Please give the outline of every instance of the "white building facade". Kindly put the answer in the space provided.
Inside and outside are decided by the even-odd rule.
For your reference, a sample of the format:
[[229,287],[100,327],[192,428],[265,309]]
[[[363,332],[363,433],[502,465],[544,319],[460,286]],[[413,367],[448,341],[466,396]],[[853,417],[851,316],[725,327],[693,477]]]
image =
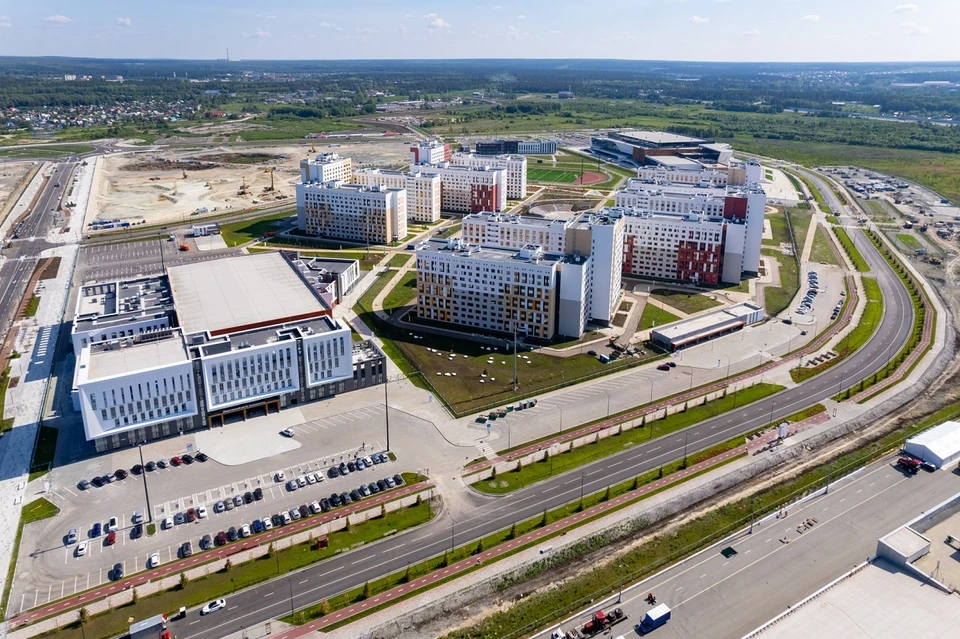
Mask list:
[[371,168],[355,169],[352,177],[354,183],[369,186],[381,185],[389,188],[406,190],[407,222],[430,223],[439,221],[441,212],[441,177],[437,174],[428,174],[421,171],[396,171]]
[[300,161],[301,183],[318,182],[323,183],[335,181],[348,182],[352,179],[352,162],[350,158],[342,157],[335,153],[325,153],[317,155],[314,159],[305,159]]
[[411,165],[422,164],[437,164],[450,161],[451,157],[451,150],[449,144],[445,144],[437,140],[426,140],[420,142],[416,145],[410,147],[410,161]]
[[457,152],[451,155],[450,162],[455,165],[478,167],[502,168],[506,170],[506,197],[510,199],[522,199],[526,198],[527,182],[527,158],[521,155],[516,156],[506,155],[479,155],[472,153]]
[[442,163],[434,165],[417,165],[411,169],[427,175],[439,176],[441,187],[441,206],[444,211],[470,213],[485,211],[499,212],[505,210],[507,205],[506,182],[506,169],[485,166],[479,167]]

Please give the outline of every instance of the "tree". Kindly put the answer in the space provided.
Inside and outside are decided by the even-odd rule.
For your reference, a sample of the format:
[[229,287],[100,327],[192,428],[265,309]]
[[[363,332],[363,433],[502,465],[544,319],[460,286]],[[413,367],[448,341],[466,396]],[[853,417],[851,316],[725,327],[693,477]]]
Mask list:
[[544,510],[542,518],[540,523],[540,527],[546,527],[548,524],[548,514],[547,510]]
[[232,563],[230,559],[226,559],[226,560],[224,564],[223,571],[225,572],[229,572],[232,568]]
[[367,599],[371,597],[372,593],[371,585],[369,581],[367,581],[364,586],[362,594],[362,598]]
[[89,622],[89,612],[86,607],[82,607],[78,612],[78,623],[82,626]]
[[349,516],[348,515],[345,519],[345,525],[344,530],[348,532],[351,530],[351,524]]
[[485,543],[483,538],[482,537],[479,541],[475,551],[475,554],[480,554],[484,552],[485,550]]
[[497,470],[496,466],[493,466],[492,468],[491,475],[491,479],[496,479],[497,475]]
[[511,527],[508,537],[510,539],[515,539],[517,535],[517,530],[515,522]]
[[275,546],[273,542],[272,542],[268,545],[267,550],[265,556],[268,558],[272,558],[275,551]]
[[634,491],[638,489],[639,487],[639,477],[635,477],[630,490]]
[[451,558],[448,550],[447,552],[445,552],[443,557],[442,564],[443,567],[449,567],[451,562]]
[[522,471],[523,467],[523,463],[522,460],[519,460],[517,464],[516,471],[517,472],[518,472]]
[[544,453],[543,462],[545,462],[549,461],[550,457],[550,450],[546,449]]
[[320,603],[320,608],[321,614],[325,616],[330,613],[330,605],[327,599],[323,599]]
[[387,514],[386,506],[385,503],[381,505],[380,518],[385,518]]
[[611,490],[610,486],[608,486],[605,492],[604,499],[604,501],[609,501],[611,497]]
[[189,582],[189,579],[185,573],[181,573],[178,586],[180,590],[184,590]]

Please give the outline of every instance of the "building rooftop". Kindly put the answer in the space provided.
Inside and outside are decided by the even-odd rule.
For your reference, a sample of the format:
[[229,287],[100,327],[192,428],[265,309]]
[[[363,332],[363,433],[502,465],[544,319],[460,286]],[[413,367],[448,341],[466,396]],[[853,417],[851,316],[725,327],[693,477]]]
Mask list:
[[106,327],[115,324],[127,323],[133,319],[172,311],[172,299],[166,276],[153,276],[114,282],[103,282],[82,285],[80,289],[73,328],[74,332]]
[[695,171],[703,169],[703,165],[698,161],[680,156],[666,155],[662,156],[651,156],[647,158],[647,161],[653,164],[657,164],[667,168]]
[[796,606],[768,627],[752,635],[762,639],[794,639],[798,637],[831,637],[883,639],[901,639],[906,636],[920,635],[930,639],[956,637],[960,621],[960,606],[955,595],[949,595],[934,588],[885,560],[878,560],[817,595],[805,605]]
[[323,190],[358,193],[370,193],[405,192],[405,188],[396,188],[388,187],[378,184],[371,185],[353,184],[335,180],[326,182],[313,181],[297,184],[298,187],[305,187],[312,190]]
[[537,264],[558,264],[564,261],[566,255],[551,253],[544,253],[540,246],[528,245],[518,250],[483,247],[463,243],[459,238],[443,239],[434,238],[420,243],[416,247],[417,253],[455,254],[459,257],[482,260],[527,262]]
[[956,451],[960,449],[960,422],[948,421],[907,440],[907,444],[925,447],[942,459],[949,457]]
[[566,226],[570,221],[553,218],[545,218],[531,215],[527,216],[523,216],[515,214],[492,212],[469,213],[463,217],[463,221],[472,220],[483,220],[489,223],[510,224],[520,225],[529,227],[534,226],[550,227],[553,226]]
[[169,281],[179,320],[185,334],[207,332],[218,335],[288,322],[296,319],[318,317],[330,311],[280,253],[265,253],[199,262],[168,268]]
[[255,346],[261,346],[293,339],[299,336],[306,337],[310,335],[326,333],[341,328],[339,324],[324,315],[318,318],[281,324],[234,333],[207,340],[203,334],[187,335],[187,342],[191,347],[198,346],[201,353],[205,356],[220,354]]
[[619,139],[637,144],[639,146],[664,146],[697,145],[708,142],[706,140],[698,138],[664,132],[639,130],[628,130],[626,131],[619,131],[614,133]]
[[578,216],[569,224],[570,228],[574,228],[587,229],[593,226],[614,226],[624,215],[624,209],[615,207],[605,207],[597,212],[587,211],[582,213]]
[[327,164],[348,159],[334,152],[329,152],[327,153],[321,153],[315,156],[315,158],[306,160],[312,164]]
[[352,346],[352,359],[355,364],[364,362],[376,359],[382,355],[375,345],[370,340],[360,342],[354,342]]
[[118,344],[95,344],[90,349],[90,355],[86,379],[91,380],[129,374],[134,372],[187,361],[187,355],[179,332],[173,330],[167,337],[147,342],[123,341]]

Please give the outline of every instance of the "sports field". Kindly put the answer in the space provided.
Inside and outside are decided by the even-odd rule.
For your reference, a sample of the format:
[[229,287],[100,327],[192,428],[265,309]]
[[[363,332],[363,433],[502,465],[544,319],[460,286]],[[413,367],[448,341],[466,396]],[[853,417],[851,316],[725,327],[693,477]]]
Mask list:
[[571,183],[578,179],[580,171],[555,169],[537,168],[528,168],[527,175],[528,180],[561,183]]

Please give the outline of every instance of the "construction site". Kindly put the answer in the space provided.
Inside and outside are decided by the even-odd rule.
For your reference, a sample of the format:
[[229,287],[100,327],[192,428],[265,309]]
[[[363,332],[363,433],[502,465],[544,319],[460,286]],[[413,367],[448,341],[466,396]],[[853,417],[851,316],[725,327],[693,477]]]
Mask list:
[[299,161],[321,152],[335,151],[353,158],[356,166],[370,165],[397,168],[407,166],[409,141],[395,138],[385,139],[373,138],[331,144],[325,141],[306,141],[298,144],[191,149],[185,147],[108,156],[100,160],[96,177],[95,197],[88,221],[116,221],[132,224],[191,223],[207,217],[258,207],[267,207],[295,200],[294,186],[299,179]]
[[35,162],[0,163],[0,221],[13,205],[29,177],[32,173],[31,169],[37,167]]

